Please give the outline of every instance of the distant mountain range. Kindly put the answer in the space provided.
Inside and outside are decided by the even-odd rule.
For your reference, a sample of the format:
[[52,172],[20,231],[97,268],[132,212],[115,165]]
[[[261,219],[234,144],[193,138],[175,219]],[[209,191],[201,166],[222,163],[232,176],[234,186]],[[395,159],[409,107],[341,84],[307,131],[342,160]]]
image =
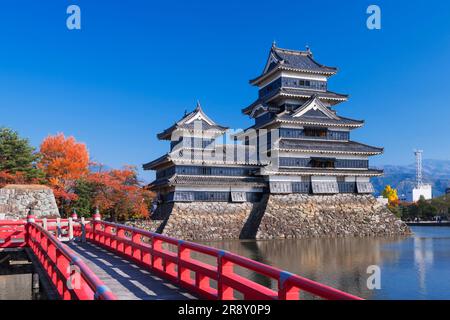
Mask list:
[[[380,168],[384,169],[384,176],[379,178],[374,178],[373,183],[377,194],[381,193],[386,185],[390,185],[398,190],[399,197],[409,199],[411,196],[411,192],[415,185],[416,170],[414,162],[413,164],[401,166],[402,165],[386,165]],[[445,193],[445,189],[450,186],[450,160],[437,160],[427,159],[423,161],[423,179],[424,183],[432,184],[433,188],[433,197],[439,196]]]

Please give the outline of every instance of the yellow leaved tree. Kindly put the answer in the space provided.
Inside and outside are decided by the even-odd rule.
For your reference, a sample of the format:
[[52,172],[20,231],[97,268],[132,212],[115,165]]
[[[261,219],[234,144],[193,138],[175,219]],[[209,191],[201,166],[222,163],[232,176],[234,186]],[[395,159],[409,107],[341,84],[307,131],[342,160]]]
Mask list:
[[383,191],[382,194],[383,197],[388,199],[389,203],[389,205],[397,205],[399,200],[398,198],[397,189],[393,188],[389,185],[387,185]]

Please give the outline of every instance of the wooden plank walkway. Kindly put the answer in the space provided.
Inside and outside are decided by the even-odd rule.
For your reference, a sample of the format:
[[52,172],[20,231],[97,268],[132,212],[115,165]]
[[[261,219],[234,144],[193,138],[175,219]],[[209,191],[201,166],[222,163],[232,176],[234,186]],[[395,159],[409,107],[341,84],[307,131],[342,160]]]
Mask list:
[[184,290],[140,267],[132,262],[128,261],[117,255],[92,243],[81,243],[72,241],[72,242],[65,243],[80,256],[91,269],[120,300],[178,300],[197,299]]

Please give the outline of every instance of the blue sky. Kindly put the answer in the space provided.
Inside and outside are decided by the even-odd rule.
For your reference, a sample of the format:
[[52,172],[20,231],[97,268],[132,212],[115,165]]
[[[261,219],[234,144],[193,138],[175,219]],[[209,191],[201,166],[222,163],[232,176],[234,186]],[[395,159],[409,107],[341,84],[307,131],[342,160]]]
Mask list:
[[[350,94],[350,100],[336,108],[340,115],[366,120],[366,126],[353,132],[353,139],[385,148],[385,154],[373,159],[372,164],[405,164],[413,161],[412,151],[416,146],[425,149],[425,158],[450,159],[450,88],[448,80],[450,73],[450,1],[438,1],[369,1],[285,1],[281,6],[272,1],[165,1],[132,0],[124,1],[98,0],[46,1],[12,0],[0,3],[0,125],[15,128],[37,146],[46,135],[64,132],[87,144],[93,159],[116,168],[126,164],[140,165],[166,152],[168,143],[156,141],[156,134],[180,118],[186,109],[193,109],[198,99],[207,113],[219,123],[235,128],[251,126],[251,120],[239,112],[257,97],[257,90],[247,83],[262,71],[271,44],[274,39],[280,47],[302,49],[309,45],[319,63],[338,67],[340,72],[330,79],[329,90]],[[79,4],[82,14],[82,31],[69,31],[66,27],[66,7],[71,4]],[[371,4],[378,4],[382,11],[382,30],[366,29],[366,8]]]

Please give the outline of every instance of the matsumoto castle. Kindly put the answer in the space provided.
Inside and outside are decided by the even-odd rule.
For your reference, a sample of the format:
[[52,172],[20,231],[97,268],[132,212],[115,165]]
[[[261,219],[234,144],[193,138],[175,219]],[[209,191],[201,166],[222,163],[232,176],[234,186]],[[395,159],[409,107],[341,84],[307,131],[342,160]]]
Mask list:
[[262,74],[249,82],[259,88],[257,100],[242,109],[242,113],[254,119],[254,125],[244,131],[234,132],[212,120],[198,104],[194,111],[186,114],[176,123],[157,135],[158,139],[170,141],[170,151],[161,157],[144,165],[144,170],[156,170],[156,180],[149,185],[150,189],[158,194],[162,203],[204,201],[233,202],[258,202],[264,194],[283,194],[300,193],[317,195],[345,193],[368,194],[375,192],[369,178],[382,175],[382,170],[369,169],[369,157],[383,153],[383,149],[350,140],[351,130],[363,127],[364,121],[344,117],[336,113],[334,106],[348,100],[348,95],[328,91],[327,79],[337,73],[336,68],[323,65],[315,61],[310,50],[301,51],[278,48],[273,44]]

